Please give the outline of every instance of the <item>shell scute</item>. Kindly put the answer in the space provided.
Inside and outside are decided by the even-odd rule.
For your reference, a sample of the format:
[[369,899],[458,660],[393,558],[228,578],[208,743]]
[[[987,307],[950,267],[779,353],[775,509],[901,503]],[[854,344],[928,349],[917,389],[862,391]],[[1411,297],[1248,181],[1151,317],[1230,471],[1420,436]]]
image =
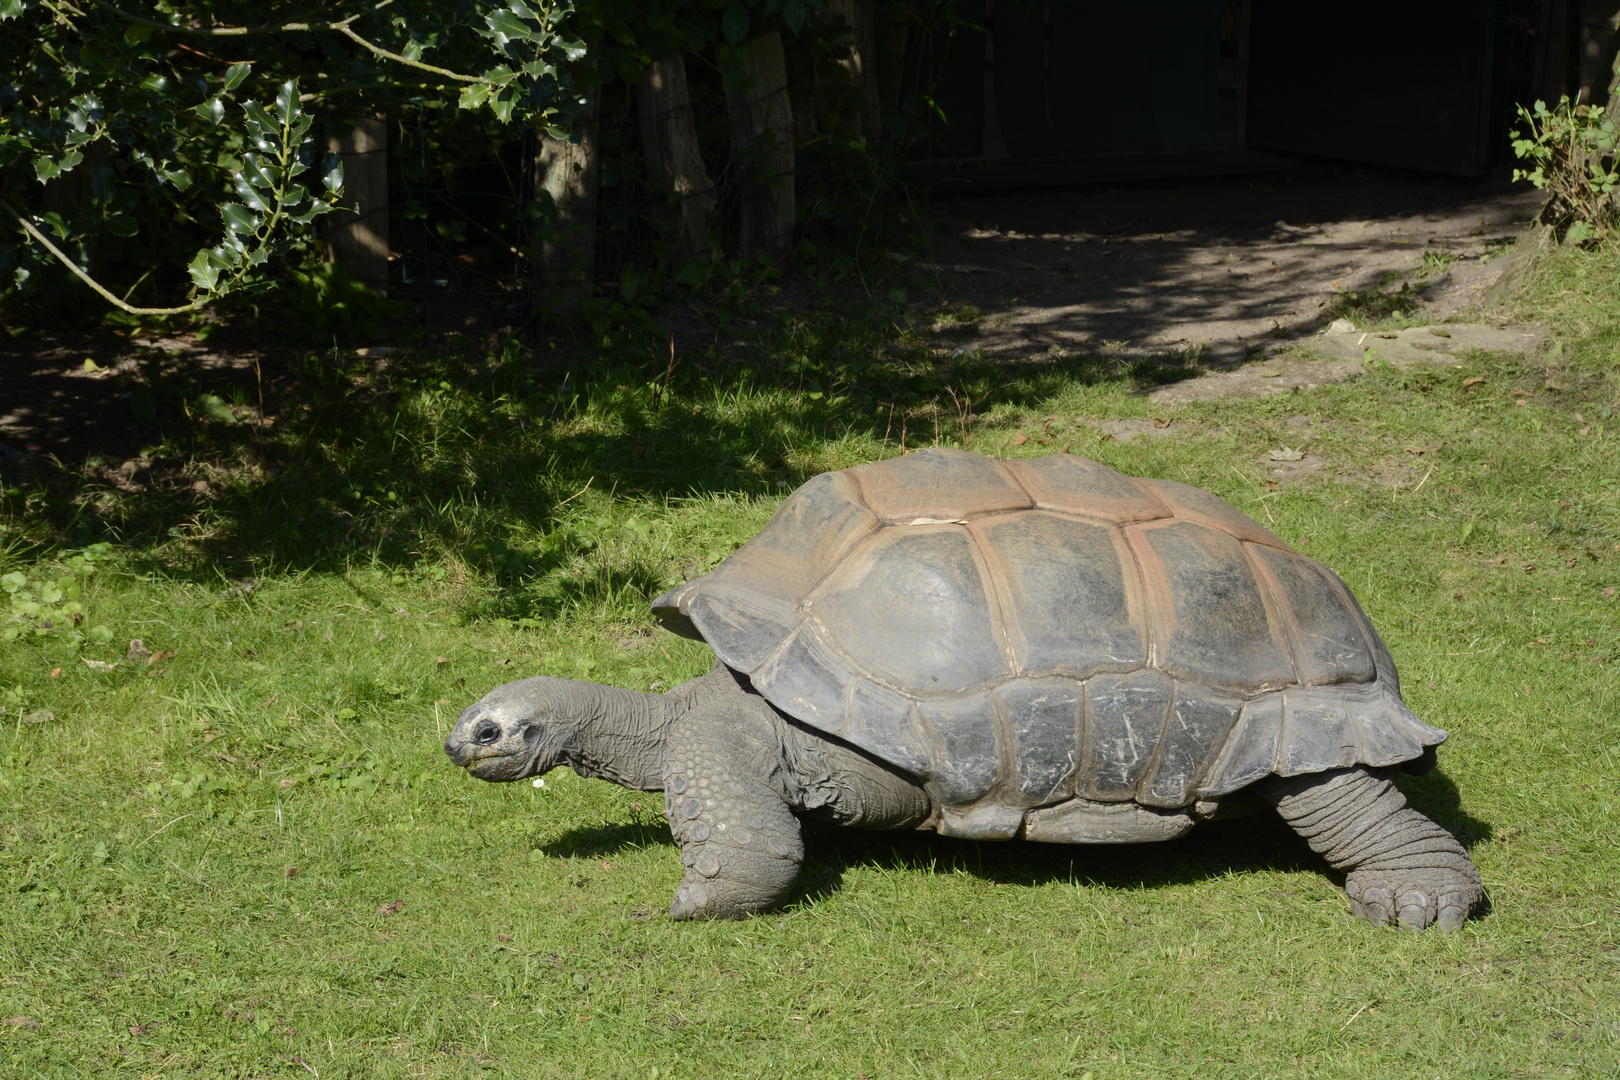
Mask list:
[[829,733],[839,733],[845,722],[845,688],[857,675],[842,652],[826,641],[813,624],[806,622],[800,624],[764,664],[751,674],[753,685],[770,700],[786,711]]
[[1031,498],[997,461],[955,449],[935,448],[847,470],[859,482],[865,504],[888,523],[907,523],[917,519],[958,520],[986,514],[1031,507]]
[[984,537],[979,547],[1007,595],[1006,623],[1022,671],[1063,673],[1082,679],[1097,671],[1133,669],[1147,663],[1146,628],[1140,614],[1137,574],[1117,528],[1038,510],[994,518],[974,531]]
[[993,612],[971,538],[965,529],[953,525],[885,529],[837,569],[808,606],[846,653],[893,686],[909,688],[924,694],[960,691],[995,678],[1008,670]]
[[1146,805],[1164,808],[1183,808],[1193,801],[1194,787],[1210,757],[1222,746],[1239,716],[1244,703],[1241,698],[1219,695],[1204,688],[1182,684],[1176,687],[1175,701],[1170,710],[1156,767],[1139,788],[1135,799]]
[[888,762],[917,775],[924,775],[933,770],[930,742],[922,726],[915,703],[903,695],[864,678],[852,680],[847,703],[845,724],[841,731],[842,737]]
[[988,692],[924,701],[918,707],[940,750],[929,780],[934,793],[944,805],[970,803],[984,796],[995,783],[1000,765],[1001,728]]
[[1038,807],[1072,795],[1071,777],[1077,767],[1077,752],[1084,712],[1081,684],[1069,679],[1018,679],[1000,686],[992,693],[1011,738],[1013,759],[1016,767],[1016,793],[1009,792],[1010,800]]
[[1133,546],[1142,556],[1156,615],[1164,616],[1163,651],[1157,665],[1177,677],[1240,690],[1285,685],[1294,680],[1293,667],[1266,608],[1265,600],[1241,544],[1227,533],[1190,522],[1177,521],[1168,525],[1131,528]]
[[1264,695],[1249,702],[1244,706],[1237,724],[1229,736],[1209,779],[1200,787],[1199,794],[1206,798],[1217,798],[1239,790],[1271,774],[1275,766],[1283,716],[1282,694],[1273,693]]
[[1126,801],[1134,796],[1160,742],[1168,710],[1175,694],[1172,679],[1150,668],[1121,675],[1104,674],[1087,681],[1087,739],[1089,755],[1080,794],[1097,801]]
[[1227,502],[1204,490],[1174,481],[1154,479],[1142,479],[1138,482],[1154,493],[1181,520],[1194,522],[1226,533],[1238,539],[1282,550],[1291,550],[1287,544]]
[[1037,507],[1103,519],[1118,525],[1169,517],[1171,512],[1162,501],[1139,481],[1091,460],[1071,454],[1056,454],[1045,457],[1007,463],[1008,468],[1032,497]]
[[1289,635],[1299,682],[1307,686],[1371,682],[1377,674],[1373,653],[1355,616],[1332,583],[1319,571],[1319,564],[1295,553],[1256,546],[1253,553],[1275,580],[1289,614]]

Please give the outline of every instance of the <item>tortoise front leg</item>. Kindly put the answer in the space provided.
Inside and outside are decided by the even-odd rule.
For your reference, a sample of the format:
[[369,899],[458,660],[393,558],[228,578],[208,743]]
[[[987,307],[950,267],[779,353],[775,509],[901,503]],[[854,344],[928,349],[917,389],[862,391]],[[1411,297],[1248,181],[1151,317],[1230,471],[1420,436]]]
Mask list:
[[1484,897],[1480,877],[1466,852],[1451,834],[1406,804],[1406,799],[1383,772],[1359,767],[1275,781],[1260,793],[1275,803],[1281,816],[1336,869],[1349,871],[1345,885],[1354,913],[1380,925],[1395,920],[1415,931],[1437,922],[1442,932],[1457,929]]
[[675,919],[738,918],[775,907],[786,901],[799,872],[804,854],[799,822],[790,808],[781,782],[784,769],[781,747],[750,709],[736,706],[711,706],[681,718],[673,725],[667,742],[666,813],[687,870],[669,912]]

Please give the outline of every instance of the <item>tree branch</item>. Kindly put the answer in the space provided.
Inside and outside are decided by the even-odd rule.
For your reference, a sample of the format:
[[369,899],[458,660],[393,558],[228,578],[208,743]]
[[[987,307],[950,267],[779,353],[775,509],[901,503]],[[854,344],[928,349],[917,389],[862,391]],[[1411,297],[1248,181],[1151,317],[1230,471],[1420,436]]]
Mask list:
[[334,23],[326,27],[344,35],[375,55],[421,70],[468,83],[482,83],[487,81],[480,77],[463,75],[453,71],[414,60],[387,50],[368,41],[351,30],[347,24],[349,20],[342,23]]
[[200,299],[183,306],[164,308],[144,308],[131,305],[115,295],[91,277],[68,256],[57,247],[31,222],[7,201],[0,197],[0,207],[20,224],[31,237],[40,243],[67,268],[106,300],[127,313],[138,315],[167,315],[184,313],[201,309],[213,298]]
[[416,60],[388,50],[362,37],[351,29],[351,24],[365,15],[389,6],[394,0],[382,0],[366,11],[332,23],[307,23],[301,22],[251,27],[188,27],[165,23],[126,11],[105,0],[92,0],[99,6],[128,21],[172,33],[220,37],[239,37],[291,32],[307,32],[324,29],[340,33],[375,55],[407,66],[467,83],[484,83],[484,78],[466,75]]

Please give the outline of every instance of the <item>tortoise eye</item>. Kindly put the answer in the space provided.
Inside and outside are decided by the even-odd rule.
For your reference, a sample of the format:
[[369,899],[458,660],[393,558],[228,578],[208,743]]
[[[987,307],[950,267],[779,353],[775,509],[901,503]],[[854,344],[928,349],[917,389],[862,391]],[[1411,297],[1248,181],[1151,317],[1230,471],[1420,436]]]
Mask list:
[[475,729],[471,740],[478,745],[490,745],[498,741],[501,735],[501,727],[491,720],[483,720]]

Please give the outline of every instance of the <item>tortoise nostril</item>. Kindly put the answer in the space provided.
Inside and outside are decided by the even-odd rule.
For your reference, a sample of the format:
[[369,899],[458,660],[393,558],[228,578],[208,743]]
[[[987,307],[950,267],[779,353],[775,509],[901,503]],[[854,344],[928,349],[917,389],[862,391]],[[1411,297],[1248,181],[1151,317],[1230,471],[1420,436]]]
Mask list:
[[498,741],[501,735],[500,725],[486,719],[478,725],[473,732],[472,741],[479,745],[490,745]]

